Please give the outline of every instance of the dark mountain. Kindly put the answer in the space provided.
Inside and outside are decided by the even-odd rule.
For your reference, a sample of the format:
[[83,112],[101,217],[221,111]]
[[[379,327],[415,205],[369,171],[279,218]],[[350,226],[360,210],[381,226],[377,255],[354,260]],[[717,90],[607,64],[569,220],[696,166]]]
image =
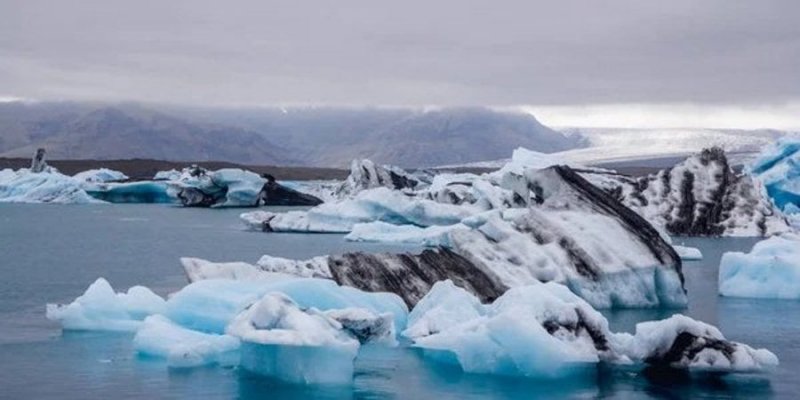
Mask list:
[[33,105],[17,107],[12,111],[4,110],[0,125],[0,131],[5,140],[0,143],[0,150],[2,157],[28,157],[39,147],[46,147],[49,159],[122,159],[143,158],[178,161],[201,161],[222,160],[253,164],[285,165],[298,164],[288,154],[286,150],[271,143],[260,134],[235,127],[193,122],[136,106],[107,106],[92,108],[81,106],[67,106],[55,107],[56,112],[49,112],[51,105]]
[[544,152],[553,152],[580,146],[579,140],[547,128],[529,114],[500,112],[482,108],[456,108],[435,110],[364,108],[253,108],[249,109],[193,108],[128,104],[109,105],[77,103],[0,103],[0,157],[27,157],[38,147],[46,147],[50,159],[116,159],[139,158],[200,161],[215,160],[252,164],[294,164],[310,166],[345,167],[353,158],[370,158],[378,163],[412,167],[423,167],[506,158],[518,146]]

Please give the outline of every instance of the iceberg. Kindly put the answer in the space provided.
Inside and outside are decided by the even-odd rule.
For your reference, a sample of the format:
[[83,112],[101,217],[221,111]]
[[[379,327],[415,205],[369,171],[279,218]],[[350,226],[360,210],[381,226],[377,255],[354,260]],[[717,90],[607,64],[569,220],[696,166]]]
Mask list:
[[167,303],[164,315],[176,323],[187,328],[204,332],[220,334],[225,333],[225,328],[235,316],[268,293],[279,292],[288,296],[302,308],[314,308],[323,312],[338,309],[358,308],[365,309],[377,315],[390,314],[394,316],[394,325],[401,329],[405,327],[408,308],[398,296],[390,293],[369,293],[351,287],[341,286],[330,280],[297,277],[275,281],[269,280],[241,280],[219,279],[202,280],[189,284],[171,297]]
[[256,207],[260,205],[317,205],[323,202],[318,198],[280,185],[271,175],[260,176],[252,172],[239,169],[228,168],[212,171],[195,166],[183,170],[179,179],[169,181],[169,191],[170,195],[180,200],[182,205],[192,207]]
[[[714,327],[678,314],[665,320],[637,324],[635,335],[611,332],[605,318],[565,286],[551,282],[513,288],[489,305],[476,308],[477,299],[468,300],[470,294],[449,283],[436,283],[430,294],[422,299],[410,315],[408,333],[415,347],[422,349],[425,356],[435,361],[456,364],[465,372],[551,379],[570,377],[591,371],[599,362],[628,365],[716,372],[751,372],[772,368],[778,364],[778,358],[766,349],[755,349],[743,344],[729,341]],[[449,300],[453,306],[450,311],[436,306],[434,298]],[[447,315],[434,330],[424,329],[428,322]]]
[[118,171],[105,168],[98,169],[95,169],[79,172],[72,177],[82,182],[91,183],[102,183],[116,181],[121,181],[129,179],[129,177],[123,173]]
[[350,173],[346,179],[335,191],[336,197],[341,198],[351,197],[364,190],[382,187],[394,190],[414,189],[420,186],[422,182],[405,171],[397,167],[377,165],[370,160],[366,159],[356,159],[351,162],[350,169]]
[[134,338],[134,347],[140,355],[167,359],[168,366],[178,368],[195,367],[204,365],[217,364],[227,366],[238,365],[240,341],[235,337],[228,335],[210,334],[192,330],[180,326],[161,315],[153,315],[146,318],[138,329]]
[[793,234],[787,234],[780,236],[775,236],[756,243],[750,253],[734,252],[728,252],[724,254],[720,263],[719,276],[719,293],[724,296],[735,297],[791,299],[800,299],[800,236]]
[[306,211],[292,211],[284,213],[275,213],[260,211],[242,214],[241,218],[249,228],[269,232],[303,232],[326,233],[346,233],[351,231],[355,224],[380,221],[401,225],[406,224],[421,226],[450,225],[458,223],[462,219],[472,215],[474,211],[467,208],[449,204],[445,204],[422,198],[412,198],[401,192],[383,188],[377,188],[360,192],[353,198],[335,202],[325,203]]
[[82,295],[69,304],[47,304],[46,311],[46,317],[50,320],[59,322],[65,330],[97,330],[120,331],[136,331],[146,316],[165,313],[167,302],[144,286],[133,286],[125,293],[116,293],[108,281],[103,278],[98,278]]
[[235,317],[226,330],[227,334],[237,337],[242,341],[241,367],[252,372],[273,377],[287,382],[310,384],[339,384],[352,382],[354,367],[354,361],[360,346],[359,341],[348,334],[340,323],[315,309],[301,309],[292,299],[281,293],[268,293],[257,302]]
[[234,366],[285,381],[308,384],[348,384],[353,380],[354,361],[362,344],[396,345],[398,330],[430,360],[455,364],[467,372],[555,379],[593,372],[599,363],[696,371],[731,372],[756,372],[777,366],[778,357],[766,350],[727,340],[717,328],[678,314],[666,320],[639,323],[634,334],[610,332],[608,321],[587,302],[564,285],[552,282],[513,287],[487,305],[453,280],[437,281],[409,313],[403,301],[394,294],[365,292],[323,279],[283,277],[276,280],[240,280],[216,278],[191,283],[165,301],[143,287],[133,287],[126,293],[116,293],[102,277],[71,304],[63,306],[48,305],[47,317],[61,322],[65,329],[134,330],[133,346],[140,356],[163,358],[171,369],[211,365]]
[[[501,193],[516,206],[501,202],[498,209],[491,208],[491,202],[454,205],[382,188],[363,191],[352,199],[335,203],[328,203],[305,212],[279,214],[262,212],[242,215],[250,224],[263,230],[349,231],[349,240],[391,240],[421,243],[439,247],[416,254],[376,254],[350,253],[311,260],[262,259],[254,269],[326,278],[362,289],[393,292],[401,296],[412,307],[436,281],[450,278],[488,302],[508,288],[538,282],[562,282],[597,308],[624,307],[684,307],[686,303],[680,257],[657,229],[606,192],[592,185],[570,167],[556,166],[541,170],[527,169],[523,175],[505,174],[501,188],[479,178],[472,182],[471,189],[479,187],[478,182],[494,188],[494,194]],[[376,203],[395,203],[391,213],[384,207],[351,207],[367,197]],[[348,209],[350,218],[344,224],[340,216],[348,214],[331,210]],[[433,208],[440,217],[438,221],[431,220]],[[435,178],[430,188],[439,189]],[[281,225],[291,220],[290,227]]]
[[[783,137],[770,146],[766,147],[759,156],[749,167],[749,172],[764,184],[767,192],[777,206],[785,211],[793,210],[800,206],[800,136]],[[787,208],[791,206],[795,208]]]
[[673,245],[673,247],[682,260],[687,260],[685,261],[694,260],[702,260],[703,256],[701,252],[698,248],[677,245]]
[[6,169],[0,171],[0,202],[21,203],[49,203],[72,204],[102,203],[88,194],[84,189],[84,184],[75,178],[59,173],[56,169],[49,168],[39,173],[26,169],[21,169],[17,171]]
[[91,196],[96,199],[111,203],[175,203],[177,200],[168,193],[168,183],[157,181],[133,181],[129,182],[105,182],[86,186],[86,192]]
[[622,348],[633,360],[640,360],[651,366],[707,372],[753,372],[776,367],[779,362],[777,356],[765,349],[755,349],[747,345],[726,340],[718,328],[679,314],[664,320],[644,322],[637,324],[634,336],[624,335],[620,342],[628,347]]
[[719,148],[710,148],[690,157],[673,167],[642,178],[635,178],[611,172],[593,171],[581,171],[582,176],[614,197],[655,225],[665,228],[671,235],[696,236],[769,236],[788,231],[789,227],[781,212],[773,206],[761,183],[748,174],[738,174],[733,171],[723,150]]
[[45,158],[45,150],[40,148],[33,156],[30,169],[20,169],[16,171],[9,169],[0,170],[0,202],[21,203],[48,203],[77,204],[100,203],[84,191],[85,179],[63,175],[54,168],[47,165]]

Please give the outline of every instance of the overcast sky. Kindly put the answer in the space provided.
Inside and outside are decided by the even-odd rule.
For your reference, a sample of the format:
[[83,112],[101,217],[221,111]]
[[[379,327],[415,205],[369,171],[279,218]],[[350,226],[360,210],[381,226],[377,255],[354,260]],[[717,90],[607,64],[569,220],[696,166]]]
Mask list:
[[230,106],[306,104],[321,105],[478,105],[525,108],[558,125],[697,125],[732,125],[744,127],[800,127],[800,1],[737,0],[607,1],[379,1],[228,1],[0,0],[0,98],[123,100]]

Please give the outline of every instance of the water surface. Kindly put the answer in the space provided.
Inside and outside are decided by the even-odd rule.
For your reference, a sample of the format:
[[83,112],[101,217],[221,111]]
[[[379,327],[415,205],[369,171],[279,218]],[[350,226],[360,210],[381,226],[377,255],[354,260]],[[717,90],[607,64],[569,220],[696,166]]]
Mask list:
[[[155,205],[66,206],[0,204],[0,270],[4,279],[0,280],[0,398],[19,399],[156,398],[237,399],[266,398],[401,398],[415,399],[540,398],[795,398],[800,391],[800,301],[732,299],[717,297],[717,273],[719,258],[724,251],[749,249],[754,239],[678,239],[687,245],[700,247],[706,257],[701,261],[684,263],[690,306],[681,312],[718,326],[728,338],[773,350],[782,362],[778,370],[770,374],[694,380],[679,376],[668,379],[607,367],[588,379],[559,382],[545,382],[464,374],[456,369],[425,361],[414,350],[364,347],[357,360],[353,386],[341,387],[287,385],[230,368],[207,367],[184,370],[167,368],[163,361],[136,357],[129,334],[97,332],[64,332],[43,317],[45,303],[71,301],[99,276],[105,277],[119,290],[141,283],[164,295],[183,286],[186,282],[177,259],[184,255],[219,261],[256,261],[262,254],[299,258],[351,250],[384,251],[410,250],[406,247],[344,242],[341,235],[266,234],[245,231],[236,217],[242,210],[204,210]],[[633,331],[636,322],[670,316],[678,310],[620,310],[606,313],[614,330]]]

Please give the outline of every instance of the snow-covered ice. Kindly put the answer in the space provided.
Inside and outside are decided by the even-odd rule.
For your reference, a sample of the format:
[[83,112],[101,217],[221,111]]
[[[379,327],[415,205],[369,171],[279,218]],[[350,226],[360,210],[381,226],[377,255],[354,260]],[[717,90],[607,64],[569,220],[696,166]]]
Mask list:
[[437,225],[426,227],[421,227],[414,225],[399,225],[378,221],[372,222],[355,224],[345,239],[349,241],[360,242],[376,242],[397,243],[414,244],[433,247],[438,246],[444,246],[449,247],[449,236],[451,231],[458,229],[470,229],[465,225],[460,223],[452,225],[443,226]]
[[[435,361],[456,364],[466,372],[553,379],[584,373],[601,361],[643,367],[647,365],[680,369],[727,372],[750,372],[773,368],[779,363],[777,357],[769,351],[726,340],[718,329],[682,315],[676,315],[668,319],[637,324],[635,335],[610,332],[607,320],[587,303],[561,284],[551,283],[512,288],[491,304],[484,307],[471,307],[468,293],[450,284],[438,285],[429,298],[419,302],[420,311],[412,310],[408,334],[414,341],[413,345],[424,350],[423,354]],[[435,297],[447,300],[460,299],[450,313],[427,303]],[[437,316],[445,316],[435,330],[413,328],[423,321],[436,320]]]
[[99,203],[101,202],[93,198],[84,190],[84,182],[75,178],[65,175],[48,166],[44,171],[36,173],[28,169],[22,169],[15,171],[8,169],[0,170],[0,202],[25,203],[76,203],[80,204]]
[[246,225],[254,229],[275,232],[287,232],[346,233],[351,231],[356,224],[379,221],[400,225],[407,224],[420,226],[447,225],[455,224],[475,213],[471,208],[442,203],[422,198],[414,198],[400,191],[380,187],[359,192],[352,198],[322,204],[307,211],[293,211],[282,213],[275,213],[260,211],[245,213],[240,216]]
[[719,293],[724,296],[737,297],[764,298],[800,299],[800,236],[793,234],[787,234],[769,238],[756,243],[750,253],[736,252],[727,252],[722,257],[719,270]]
[[789,227],[781,212],[774,207],[760,182],[749,175],[734,172],[725,153],[720,148],[710,148],[691,156],[675,166],[641,178],[600,171],[582,171],[582,176],[615,197],[656,226],[662,227],[674,235],[697,236],[768,236],[788,231]]
[[122,172],[105,168],[100,168],[80,172],[72,176],[76,179],[83,182],[92,183],[101,183],[113,181],[119,181],[129,179],[129,177]]
[[339,322],[315,309],[302,309],[289,297],[281,293],[267,293],[258,301],[235,317],[226,330],[227,334],[240,338],[243,343],[241,366],[250,371],[295,383],[334,384],[351,382],[353,375],[354,361],[360,346],[359,341],[347,333]]

